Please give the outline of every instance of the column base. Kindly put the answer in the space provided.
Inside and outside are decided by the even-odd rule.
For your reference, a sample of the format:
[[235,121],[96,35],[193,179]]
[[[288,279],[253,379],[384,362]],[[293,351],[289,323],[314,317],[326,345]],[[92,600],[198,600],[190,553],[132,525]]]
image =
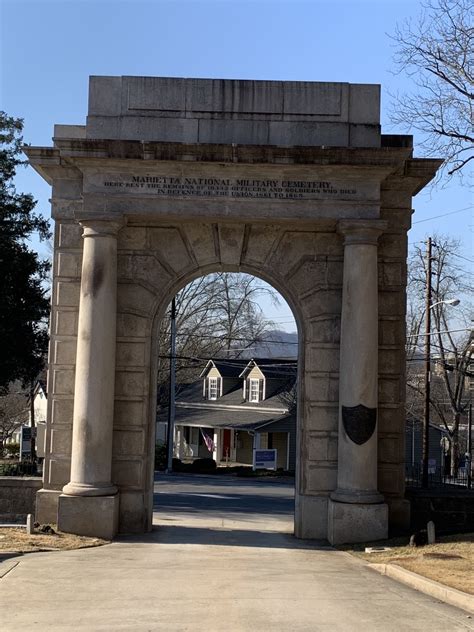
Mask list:
[[330,494],[330,498],[339,503],[360,504],[379,504],[384,502],[384,496],[376,490],[362,490],[340,489],[338,488]]
[[365,504],[343,503],[329,499],[328,506],[328,539],[331,544],[341,544],[348,543],[367,542],[385,539],[388,537],[388,507],[386,503],[372,504]]
[[108,496],[72,496],[61,493],[58,504],[58,527],[60,531],[81,535],[101,538],[110,540],[118,533],[119,506],[119,494]]
[[107,483],[105,484],[91,484],[70,482],[63,487],[63,493],[67,495],[78,496],[111,496],[117,493],[118,489],[115,485]]

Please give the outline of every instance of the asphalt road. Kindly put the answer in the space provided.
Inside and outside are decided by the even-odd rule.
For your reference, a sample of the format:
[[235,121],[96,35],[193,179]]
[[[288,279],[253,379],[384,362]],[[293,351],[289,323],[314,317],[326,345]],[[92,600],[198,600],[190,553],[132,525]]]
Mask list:
[[177,474],[167,475],[156,472],[154,494],[154,525],[178,523],[182,525],[191,520],[203,526],[242,528],[277,531],[285,533],[293,532],[294,500],[294,481],[290,479],[249,479],[218,475],[205,476],[190,474]]

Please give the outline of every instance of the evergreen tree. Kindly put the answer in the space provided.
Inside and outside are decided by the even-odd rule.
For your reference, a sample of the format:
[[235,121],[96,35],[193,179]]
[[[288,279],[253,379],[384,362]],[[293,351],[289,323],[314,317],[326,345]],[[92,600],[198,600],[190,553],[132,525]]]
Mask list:
[[30,194],[17,193],[14,182],[17,167],[26,163],[21,158],[23,121],[9,116],[0,111],[0,316],[0,390],[5,390],[10,382],[19,379],[26,383],[32,381],[43,367],[48,342],[47,319],[49,312],[49,301],[44,283],[49,269],[49,262],[42,260],[28,245],[28,239],[36,232],[41,240],[50,237],[48,221],[34,211],[36,202]]

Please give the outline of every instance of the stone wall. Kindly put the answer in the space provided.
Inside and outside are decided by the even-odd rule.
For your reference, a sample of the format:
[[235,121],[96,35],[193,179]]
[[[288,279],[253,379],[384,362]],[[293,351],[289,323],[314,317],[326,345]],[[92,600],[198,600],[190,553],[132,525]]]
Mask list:
[[25,477],[0,477],[0,522],[25,522],[27,514],[31,514],[35,515],[36,501],[36,493],[42,486],[42,482],[41,478]]

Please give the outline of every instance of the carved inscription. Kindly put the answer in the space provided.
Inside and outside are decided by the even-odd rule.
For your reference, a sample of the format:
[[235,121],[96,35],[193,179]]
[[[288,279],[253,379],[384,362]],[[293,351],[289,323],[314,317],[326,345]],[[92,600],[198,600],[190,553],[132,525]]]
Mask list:
[[217,197],[236,198],[296,200],[310,200],[340,198],[350,198],[357,195],[358,190],[351,186],[343,186],[326,180],[289,180],[255,179],[187,177],[151,175],[121,175],[117,176],[106,176],[99,187],[110,192],[121,192],[144,194],[168,197],[192,197],[213,198]]

